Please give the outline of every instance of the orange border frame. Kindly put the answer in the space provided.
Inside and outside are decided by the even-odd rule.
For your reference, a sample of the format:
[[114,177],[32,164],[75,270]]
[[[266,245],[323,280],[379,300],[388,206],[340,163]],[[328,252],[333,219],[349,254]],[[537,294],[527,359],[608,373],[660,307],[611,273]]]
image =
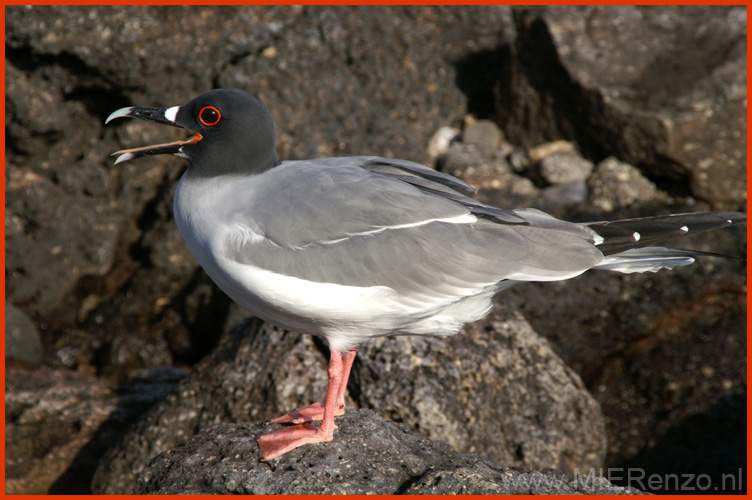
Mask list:
[[[205,1],[181,1],[173,0],[161,2],[146,1],[120,2],[100,2],[87,0],[75,1],[35,1],[3,0],[3,7],[10,5],[84,5],[118,4],[139,5],[218,5]],[[595,2],[570,2],[564,1],[542,2],[535,1],[529,2],[516,2],[503,2],[512,5],[526,5],[579,4],[605,4],[632,5],[636,3],[643,5],[675,5],[675,2],[657,1],[637,2],[617,1]],[[219,2],[223,5],[245,5],[249,4],[268,5],[284,4],[293,5],[319,5],[348,4],[340,1],[310,1],[300,2],[292,1],[268,2],[252,2],[233,0]],[[474,4],[494,4],[499,3],[485,0],[470,2],[465,1],[419,2],[419,4],[432,5],[436,4],[451,5]],[[406,3],[392,0],[378,2],[372,1],[358,3],[369,5],[402,5]],[[2,373],[1,375],[3,396],[5,389],[5,345],[3,341],[2,348]],[[5,78],[2,85],[2,100],[0,100],[0,110],[5,117]],[[5,265],[5,224],[0,231],[2,235],[2,260]],[[722,3],[726,5],[748,5],[750,2],[734,0]],[[681,5],[705,5],[710,2],[692,1],[685,1]],[[0,24],[5,34],[5,10],[4,7],[0,17]],[[18,498],[46,498],[40,495],[13,495]],[[2,47],[2,68],[5,75],[5,43]],[[0,195],[2,199],[2,212],[5,216],[5,188]],[[5,457],[5,435],[3,429],[3,439],[0,445],[3,457]],[[2,158],[5,159],[5,134],[1,137],[2,147]],[[747,167],[747,193],[752,185],[749,179],[750,166]],[[747,136],[747,155],[749,158],[750,146],[750,134],[748,129]],[[0,465],[2,472],[3,482],[5,485],[5,460]],[[0,309],[4,325],[5,313],[5,301]],[[748,418],[747,423],[747,439],[752,427]],[[749,464],[750,452],[749,439],[747,445],[747,461]],[[0,281],[5,291],[5,274],[3,273]],[[748,55],[752,45],[748,36],[747,45]],[[5,404],[0,411],[4,421],[5,415]],[[748,244],[747,255],[748,261],[752,253]],[[747,114],[747,123],[752,115],[748,107]],[[750,276],[750,269],[748,265],[747,270],[747,280]],[[114,496],[112,498],[128,498],[129,496]],[[748,398],[747,410],[749,416],[750,403]],[[747,382],[749,387],[750,377],[748,369]],[[750,314],[748,310],[747,317],[747,323],[749,324]],[[5,160],[1,167],[5,173]],[[747,73],[749,81],[750,70],[748,65]],[[298,498],[289,495],[280,497]],[[749,350],[747,346],[747,358],[749,358]],[[360,498],[368,498],[362,495],[356,496]],[[173,496],[167,496],[167,498],[180,498]],[[69,497],[78,498],[77,494]]]

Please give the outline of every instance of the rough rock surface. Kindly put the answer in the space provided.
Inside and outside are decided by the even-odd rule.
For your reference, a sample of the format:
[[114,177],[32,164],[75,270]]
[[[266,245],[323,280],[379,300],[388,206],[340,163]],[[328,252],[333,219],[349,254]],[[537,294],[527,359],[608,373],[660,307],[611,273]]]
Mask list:
[[[373,409],[387,419],[403,422],[410,428],[431,439],[448,443],[459,451],[470,451],[488,456],[493,462],[537,468],[553,467],[564,472],[600,467],[606,446],[602,418],[597,405],[573,372],[564,366],[543,339],[537,336],[520,316],[498,307],[496,312],[483,321],[469,326],[464,333],[445,340],[430,338],[390,338],[364,345],[353,367],[349,389],[350,405]],[[178,389],[141,420],[103,461],[94,480],[93,491],[102,494],[126,494],[137,472],[153,456],[188,439],[198,431],[218,423],[266,420],[323,398],[326,390],[326,356],[321,352],[324,348],[307,336],[285,333],[252,319],[228,335],[213,354],[199,363]]]
[[616,208],[629,207],[633,205],[659,201],[666,201],[666,195],[658,190],[655,184],[647,178],[636,168],[613,157],[609,157],[598,164],[593,174],[588,180],[591,202],[596,206],[607,212],[611,212]]
[[496,123],[490,120],[479,120],[467,127],[462,134],[462,142],[468,144],[483,144],[495,148],[501,147],[503,143],[503,134]]
[[593,163],[583,158],[577,151],[571,151],[549,155],[540,161],[540,166],[541,174],[548,183],[556,185],[565,184],[586,180],[594,168]]
[[515,174],[503,151],[481,143],[460,143],[450,145],[445,155],[441,157],[438,163],[439,169],[450,174],[461,178],[476,189],[494,189],[520,196],[536,194],[538,190],[530,180]]
[[5,494],[73,494],[90,493],[90,483],[95,469],[105,451],[122,436],[125,430],[153,404],[162,399],[173,389],[184,373],[176,368],[153,369],[143,373],[141,378],[133,380],[128,386],[118,387],[106,380],[68,370],[32,367],[13,363],[6,368],[5,407],[6,411],[5,434],[5,466]]
[[541,196],[556,203],[568,205],[579,203],[586,201],[588,192],[586,183],[583,181],[574,181],[569,183],[550,186],[546,188],[541,192]]
[[260,424],[223,424],[205,430],[187,442],[154,458],[139,475],[132,491],[137,494],[485,494],[639,494],[639,490],[616,487],[601,478],[585,477],[570,478],[553,470],[541,472],[515,467],[499,467],[479,456],[460,454],[447,445],[430,441],[408,430],[405,426],[384,420],[370,410],[348,410],[345,415],[337,420],[339,427],[332,442],[299,448],[269,463],[259,462],[256,438],[279,427]]
[[5,355],[6,359],[10,358],[21,359],[33,364],[38,365],[42,362],[43,356],[43,349],[39,332],[33,322],[19,309],[9,302],[5,302]]
[[563,138],[578,144],[580,150],[596,163],[612,155],[678,187],[682,185],[694,196],[718,207],[733,206],[746,199],[746,8],[695,7],[659,8],[614,6],[555,6],[543,10],[523,9],[515,11],[518,30],[512,58],[504,50],[486,56],[490,59],[510,57],[510,64],[500,71],[494,88],[496,117],[509,141],[526,146]]
[[600,412],[574,373],[561,363],[546,341],[540,337],[520,315],[506,307],[497,304],[490,316],[465,327],[459,335],[447,339],[404,337],[377,340],[362,347],[358,367],[354,375],[357,385],[356,402],[363,407],[372,408],[392,420],[400,422],[432,439],[448,443],[461,452],[482,453],[498,464],[519,465],[539,469],[551,467],[570,474],[577,468],[597,467],[602,461],[601,450],[605,448],[605,437],[601,433]]

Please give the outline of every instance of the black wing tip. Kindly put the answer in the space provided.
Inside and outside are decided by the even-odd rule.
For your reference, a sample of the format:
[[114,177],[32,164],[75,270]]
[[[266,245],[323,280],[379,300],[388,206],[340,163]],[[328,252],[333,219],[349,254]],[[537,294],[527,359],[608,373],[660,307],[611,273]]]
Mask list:
[[420,176],[439,183],[456,190],[457,189],[476,195],[478,191],[461,179],[451,175],[418,163],[404,160],[392,160],[388,158],[378,157],[371,157],[362,163],[366,168],[383,166],[396,168],[411,174]]
[[585,224],[594,231],[604,240],[596,244],[601,251],[608,255],[632,248],[655,245],[675,238],[729,227],[746,223],[746,213],[738,212],[697,212],[693,213],[683,213],[597,222]]

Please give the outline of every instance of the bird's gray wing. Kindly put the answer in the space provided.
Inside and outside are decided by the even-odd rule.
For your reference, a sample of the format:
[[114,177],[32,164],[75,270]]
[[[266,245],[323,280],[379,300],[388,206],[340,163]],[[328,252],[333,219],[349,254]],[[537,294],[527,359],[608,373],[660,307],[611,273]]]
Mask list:
[[486,205],[464,194],[476,194],[476,190],[462,180],[448,174],[431,169],[423,165],[405,160],[391,159],[376,157],[355,157],[360,163],[361,168],[412,184],[425,192],[437,194],[462,205],[478,216],[487,217],[509,224],[528,224],[525,219],[518,216],[512,211]]
[[[285,275],[316,282],[356,286],[388,286],[405,297],[446,296],[447,300],[505,279],[524,280],[553,280],[579,274],[602,260],[602,255],[592,244],[593,232],[586,227],[558,220],[537,211],[516,211],[495,218],[474,212],[474,204],[458,202],[455,197],[465,198],[460,192],[445,197],[442,189],[433,186],[429,189],[390,173],[361,167],[360,161],[347,158],[284,163],[265,173],[247,193],[240,184],[236,194],[247,198],[241,210],[228,216],[239,230],[227,236],[227,256],[236,261]],[[419,174],[418,179],[446,187],[448,183]]]

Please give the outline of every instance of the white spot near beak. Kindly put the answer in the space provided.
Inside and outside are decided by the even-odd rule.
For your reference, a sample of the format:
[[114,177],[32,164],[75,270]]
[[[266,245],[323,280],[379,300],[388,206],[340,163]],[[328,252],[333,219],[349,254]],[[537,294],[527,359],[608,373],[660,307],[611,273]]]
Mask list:
[[165,111],[164,115],[166,119],[173,123],[175,123],[177,113],[179,109],[179,106],[174,106],[169,108]]
[[685,233],[689,231],[689,230],[688,226],[682,226],[681,228],[680,226],[680,231],[685,232]]
[[635,241],[636,242],[640,240],[641,236],[639,232],[634,232],[633,235],[633,237]]

